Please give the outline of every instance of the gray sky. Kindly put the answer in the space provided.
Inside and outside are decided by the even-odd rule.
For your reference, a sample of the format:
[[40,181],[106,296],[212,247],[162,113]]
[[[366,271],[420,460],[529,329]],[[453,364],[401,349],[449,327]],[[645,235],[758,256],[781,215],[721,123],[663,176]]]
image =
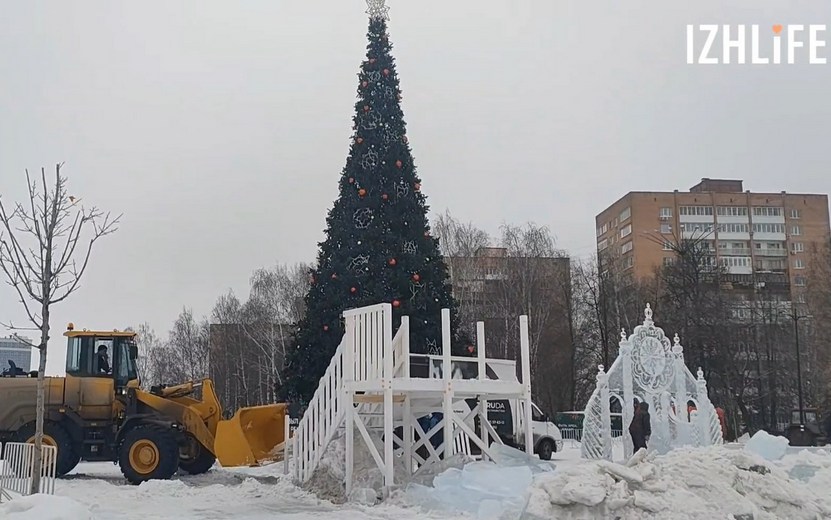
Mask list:
[[[366,14],[362,0],[118,1],[0,1],[0,195],[17,200],[25,193],[23,172],[65,161],[71,192],[108,210],[125,213],[120,231],[100,243],[80,291],[54,310],[51,373],[63,366],[62,330],[70,319],[79,327],[121,327],[146,321],[165,334],[183,305],[208,314],[217,296],[230,288],[245,297],[249,274],[260,266],[313,259],[347,154],[359,64],[365,53]],[[627,191],[686,189],[705,176],[743,178],[749,190],[828,192],[831,66],[690,66],[685,63],[685,27],[687,23],[831,24],[831,4],[826,0],[736,0],[589,2],[582,0],[414,0],[391,1],[390,31],[404,92],[403,106],[419,174],[433,211],[448,209],[496,234],[502,221],[550,225],[561,246],[582,257],[594,251],[594,215]],[[0,286],[0,321],[24,317],[10,288]]]

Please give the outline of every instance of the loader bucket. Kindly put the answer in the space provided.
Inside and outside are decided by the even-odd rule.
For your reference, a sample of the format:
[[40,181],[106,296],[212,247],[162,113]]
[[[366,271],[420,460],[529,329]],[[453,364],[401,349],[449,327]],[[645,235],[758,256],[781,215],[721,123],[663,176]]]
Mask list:
[[217,426],[214,450],[218,461],[223,467],[246,466],[254,466],[282,459],[282,452],[280,448],[283,441],[287,407],[286,403],[280,403],[239,409],[231,419],[220,421]]

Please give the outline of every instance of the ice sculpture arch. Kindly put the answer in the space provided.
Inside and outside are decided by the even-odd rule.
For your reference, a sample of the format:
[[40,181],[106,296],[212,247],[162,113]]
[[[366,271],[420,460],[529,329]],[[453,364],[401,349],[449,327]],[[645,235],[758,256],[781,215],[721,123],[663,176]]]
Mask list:
[[[681,446],[705,446],[723,443],[721,426],[715,409],[708,397],[703,372],[699,367],[696,379],[684,363],[683,350],[677,333],[671,343],[662,329],[654,325],[652,308],[646,304],[644,323],[636,327],[629,338],[622,329],[619,354],[607,372],[601,364],[597,375],[597,385],[585,408],[581,449],[583,458],[612,460],[611,400],[614,399],[621,404],[624,452],[626,458],[632,455],[633,448],[628,429],[633,417],[635,400],[649,403],[652,433],[649,443],[649,450],[664,453]],[[688,408],[690,401],[695,406]]]

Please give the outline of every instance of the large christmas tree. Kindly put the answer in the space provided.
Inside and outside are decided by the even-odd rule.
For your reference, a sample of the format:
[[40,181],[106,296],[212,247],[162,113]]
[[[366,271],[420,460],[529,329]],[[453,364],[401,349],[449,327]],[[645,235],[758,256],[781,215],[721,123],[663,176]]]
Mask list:
[[402,315],[410,316],[411,351],[415,353],[438,353],[441,346],[441,308],[451,308],[454,354],[465,354],[467,342],[456,339],[457,314],[449,283],[447,267],[439,251],[438,240],[430,235],[426,201],[409,146],[400,102],[401,92],[387,32],[387,8],[382,0],[370,0],[367,56],[361,65],[351,147],[339,184],[339,195],[327,218],[326,240],[321,243],[316,268],[311,274],[311,288],[305,299],[306,312],[296,331],[292,348],[287,357],[287,397],[306,402],[311,398],[344,333],[341,314],[346,309],[387,302],[393,305],[393,325],[397,329]]

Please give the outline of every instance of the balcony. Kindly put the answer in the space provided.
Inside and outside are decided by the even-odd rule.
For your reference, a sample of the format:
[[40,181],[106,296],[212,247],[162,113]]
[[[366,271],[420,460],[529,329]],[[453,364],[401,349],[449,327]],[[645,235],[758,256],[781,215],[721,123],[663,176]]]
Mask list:
[[722,256],[742,256],[747,257],[751,256],[751,250],[748,248],[720,248],[718,253]]
[[784,249],[755,249],[755,256],[774,257],[785,257],[788,255],[788,251]]

